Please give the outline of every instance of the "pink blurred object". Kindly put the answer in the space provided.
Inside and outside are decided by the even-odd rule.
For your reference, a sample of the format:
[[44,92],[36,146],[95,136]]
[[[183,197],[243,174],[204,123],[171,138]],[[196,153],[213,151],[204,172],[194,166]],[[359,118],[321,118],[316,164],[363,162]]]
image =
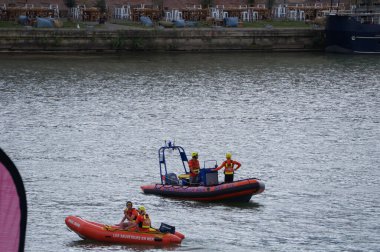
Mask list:
[[17,169],[13,163],[4,152],[0,148],[0,228],[0,251],[9,252],[24,251],[26,224],[27,209],[26,208],[26,198],[24,186],[20,175]]

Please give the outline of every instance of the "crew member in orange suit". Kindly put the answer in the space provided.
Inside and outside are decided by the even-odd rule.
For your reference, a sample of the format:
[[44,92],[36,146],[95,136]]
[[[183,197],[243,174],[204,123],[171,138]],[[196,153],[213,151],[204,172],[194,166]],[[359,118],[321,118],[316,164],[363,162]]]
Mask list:
[[[119,222],[119,227],[122,229],[127,229],[136,225],[135,222],[139,214],[137,210],[131,206],[133,206],[133,205],[131,201],[129,201],[126,203],[126,207],[128,207],[124,209],[124,216],[120,223]],[[124,223],[125,220],[128,220],[128,222]]]
[[[213,170],[213,171],[217,171],[224,167],[225,181],[225,183],[229,183],[233,182],[234,176],[234,171],[238,170],[241,166],[242,165],[238,162],[231,159],[231,153],[227,152],[229,153],[226,153],[226,160],[218,167],[214,169]],[[236,165],[236,168],[233,167]]]
[[148,214],[147,215],[146,210],[144,206],[140,206],[138,209],[139,211],[139,215],[136,220],[136,223],[139,228],[139,230],[145,232],[150,231],[151,225],[151,221]]
[[195,186],[199,185],[199,177],[200,167],[198,159],[198,153],[196,152],[192,152],[192,159],[188,161],[188,165],[190,170],[190,186]]

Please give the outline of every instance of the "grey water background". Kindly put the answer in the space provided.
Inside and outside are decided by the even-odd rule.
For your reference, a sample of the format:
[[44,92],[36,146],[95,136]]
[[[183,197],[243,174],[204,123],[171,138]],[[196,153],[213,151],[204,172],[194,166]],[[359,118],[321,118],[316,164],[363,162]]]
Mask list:
[[[276,251],[380,251],[380,71],[379,57],[298,53],[269,54],[230,52],[223,53],[141,53],[118,56],[0,56],[0,146],[13,159],[23,178],[28,199],[28,221],[26,243],[26,251]],[[226,151],[231,151],[234,159],[243,163],[235,178],[259,177],[267,186],[262,194],[253,196],[249,204],[217,204],[182,201],[141,194],[140,186],[159,181],[157,150],[164,144],[164,140],[173,140],[190,152],[198,150],[201,162],[210,158],[222,163]],[[63,220],[69,215],[79,215],[86,219],[108,224],[117,223],[121,220],[126,199],[145,206],[156,226],[163,222],[173,225],[187,236],[181,246],[160,248],[132,245],[113,245],[82,240],[74,233],[67,230]]]

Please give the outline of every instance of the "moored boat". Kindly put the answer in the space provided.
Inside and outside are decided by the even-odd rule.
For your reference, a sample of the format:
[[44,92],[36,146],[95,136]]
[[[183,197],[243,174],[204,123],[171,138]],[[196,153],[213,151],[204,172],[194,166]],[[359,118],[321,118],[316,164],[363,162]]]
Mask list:
[[136,230],[123,230],[118,228],[120,227],[113,225],[107,225],[86,220],[78,216],[68,216],[65,220],[66,225],[80,237],[84,239],[106,242],[124,244],[135,244],[158,245],[163,245],[180,244],[185,237],[182,233],[176,232],[174,227],[170,226],[169,230],[167,224],[162,224],[159,230],[153,229],[147,232],[144,232]]
[[366,4],[357,8],[354,8],[348,12],[343,11],[335,13],[331,13],[327,16],[326,29],[325,27],[326,35],[326,47],[325,49],[327,52],[373,54],[380,53],[380,18],[379,7],[373,4],[371,5]]
[[[180,199],[200,201],[211,202],[248,202],[253,195],[262,193],[265,189],[265,184],[257,178],[250,178],[236,181],[229,183],[218,183],[218,173],[213,169],[218,166],[216,160],[210,160],[204,161],[204,167],[200,169],[199,177],[200,179],[200,183],[196,185],[190,185],[189,179],[188,160],[185,151],[181,146],[176,146],[170,142],[159,149],[159,158],[161,183],[145,185],[141,186],[142,191],[146,194],[153,194],[165,197],[170,197]],[[177,174],[168,172],[165,155],[165,150],[177,151],[181,159],[184,173],[177,176]],[[210,162],[214,163],[213,167],[206,167]]]

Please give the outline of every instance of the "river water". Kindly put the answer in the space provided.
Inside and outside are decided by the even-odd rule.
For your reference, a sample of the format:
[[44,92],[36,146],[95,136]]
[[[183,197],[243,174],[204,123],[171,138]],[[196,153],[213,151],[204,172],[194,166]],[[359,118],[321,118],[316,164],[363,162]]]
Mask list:
[[[380,251],[380,61],[378,57],[297,53],[236,53],[134,53],[121,56],[0,56],[0,147],[13,159],[23,178],[28,199],[28,221],[26,243],[26,251],[167,251]],[[266,185],[266,190],[244,204],[216,204],[180,201],[142,194],[139,186],[159,181],[158,150],[166,140],[173,140],[189,152],[198,151],[200,161],[216,159],[220,165],[227,150],[242,164],[234,179],[253,177],[260,178]],[[159,248],[131,245],[113,245],[82,240],[74,233],[67,230],[63,220],[69,215],[78,215],[86,219],[109,224],[117,223],[121,220],[126,200],[146,207],[155,227],[163,222],[173,225],[187,237],[179,247]]]

